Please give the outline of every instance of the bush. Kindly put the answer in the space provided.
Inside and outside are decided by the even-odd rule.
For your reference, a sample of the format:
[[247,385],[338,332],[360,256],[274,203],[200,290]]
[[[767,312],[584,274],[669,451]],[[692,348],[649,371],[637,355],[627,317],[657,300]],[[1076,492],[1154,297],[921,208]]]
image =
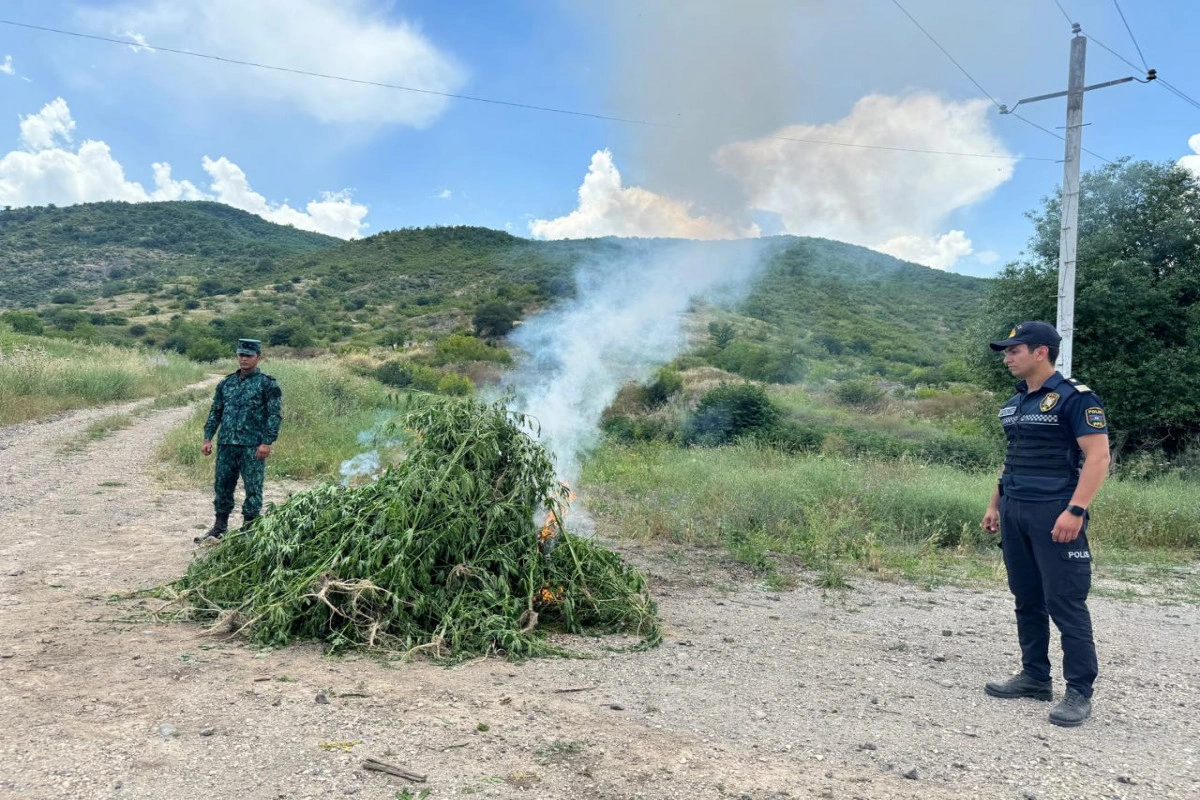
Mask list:
[[476,309],[473,320],[474,329],[477,336],[498,338],[504,336],[513,329],[515,321],[520,318],[520,310],[504,302],[494,301],[481,305]]
[[689,444],[718,445],[726,443],[745,435],[759,432],[772,426],[779,419],[779,412],[773,405],[762,386],[755,384],[735,384],[723,383],[702,396],[688,423],[685,438]]
[[186,348],[185,354],[190,360],[201,362],[209,362],[219,360],[227,355],[227,350],[220,341],[212,338],[202,338],[190,342]]
[[865,379],[856,379],[839,383],[834,390],[834,396],[836,401],[844,405],[866,410],[873,410],[879,408],[883,403],[887,393],[875,382]]
[[297,348],[310,347],[316,342],[312,330],[301,322],[284,322],[271,329],[268,335],[268,343],[275,346],[289,346]]
[[44,333],[44,324],[40,318],[32,312],[24,311],[10,311],[4,313],[0,318],[11,327],[14,332],[31,335],[40,335]]
[[440,394],[463,397],[469,396],[474,393],[474,385],[468,377],[455,373],[447,373],[441,377],[437,384],[436,391]]
[[642,401],[648,407],[653,408],[663,405],[674,395],[683,390],[683,379],[679,371],[669,367],[663,367],[658,370],[653,381],[644,387],[642,391]]
[[432,361],[437,365],[475,361],[492,361],[502,363],[511,363],[511,356],[507,351],[501,348],[492,347],[482,340],[473,336],[457,334],[445,338],[437,343]]
[[50,302],[54,304],[64,305],[77,303],[79,299],[75,293],[67,291],[62,291],[53,295]]

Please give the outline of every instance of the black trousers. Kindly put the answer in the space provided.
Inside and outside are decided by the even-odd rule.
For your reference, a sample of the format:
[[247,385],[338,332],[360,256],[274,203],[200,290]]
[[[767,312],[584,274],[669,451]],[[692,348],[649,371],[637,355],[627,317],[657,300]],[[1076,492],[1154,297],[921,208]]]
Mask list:
[[1091,620],[1086,602],[1091,583],[1091,553],[1086,534],[1086,518],[1078,539],[1068,543],[1053,543],[1051,532],[1057,518],[1067,506],[1067,501],[1038,502],[1017,500],[1006,496],[1001,501],[1001,541],[1010,589],[1014,597],[1023,671],[1036,680],[1050,680],[1049,645],[1049,621],[1053,620],[1060,632],[1063,655],[1063,676],[1068,686],[1090,698],[1098,671]]

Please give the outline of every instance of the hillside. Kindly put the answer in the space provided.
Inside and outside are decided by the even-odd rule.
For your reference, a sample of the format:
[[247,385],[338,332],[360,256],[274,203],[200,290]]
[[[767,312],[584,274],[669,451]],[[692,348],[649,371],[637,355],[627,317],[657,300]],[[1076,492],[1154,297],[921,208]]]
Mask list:
[[260,217],[214,202],[172,202],[138,203],[107,202],[72,206],[7,209],[0,212],[0,308],[46,303],[57,293],[85,297],[101,293],[112,296],[140,288],[149,288],[172,276],[270,272],[280,258],[340,244],[336,238],[269,223]]
[[[439,338],[455,331],[470,331],[475,311],[487,303],[502,303],[519,319],[573,294],[575,269],[582,264],[636,265],[640,257],[675,244],[664,240],[601,239],[543,242],[476,227],[401,229],[348,243],[283,227],[214,203],[100,204],[75,207],[13,210],[0,213],[0,296],[8,306],[37,304],[37,311],[7,315],[13,326],[91,340],[143,343],[200,356],[219,351],[237,336],[259,336],[275,346],[357,348]],[[766,254],[767,265],[751,294],[734,308],[706,310],[703,319],[736,327],[738,343],[721,354],[724,369],[766,380],[795,380],[801,361],[827,361],[900,379],[945,365],[950,342],[979,304],[987,282],[907,263],[868,249],[822,239],[775,236],[762,244],[694,243],[695,248]]]

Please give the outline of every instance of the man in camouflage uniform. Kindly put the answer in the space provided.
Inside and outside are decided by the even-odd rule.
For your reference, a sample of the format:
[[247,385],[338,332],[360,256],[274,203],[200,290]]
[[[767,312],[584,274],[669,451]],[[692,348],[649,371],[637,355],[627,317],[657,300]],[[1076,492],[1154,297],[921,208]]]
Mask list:
[[243,510],[244,525],[249,525],[261,512],[265,462],[278,435],[282,419],[281,390],[276,380],[258,369],[261,353],[261,341],[252,339],[240,339],[237,348],[239,371],[227,376],[218,384],[204,430],[201,452],[207,457],[213,450],[213,437],[219,429],[214,485],[215,499],[215,522],[205,536],[194,539],[198,543],[209,538],[219,540],[228,527],[228,519],[234,507],[234,491],[240,474],[245,491]]

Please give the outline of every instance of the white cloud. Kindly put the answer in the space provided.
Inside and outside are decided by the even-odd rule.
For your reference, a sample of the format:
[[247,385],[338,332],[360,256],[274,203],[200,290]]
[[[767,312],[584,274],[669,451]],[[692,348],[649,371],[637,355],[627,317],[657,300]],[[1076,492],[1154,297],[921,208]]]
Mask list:
[[130,31],[124,31],[124,37],[132,40],[137,44],[129,45],[129,49],[134,52],[157,52],[154,48],[148,46],[146,37],[142,34]]
[[12,57],[11,55],[6,55],[4,61],[0,65],[0,74],[3,74],[11,76],[15,76],[16,72]]
[[692,215],[689,204],[660,195],[639,187],[624,187],[609,150],[600,150],[592,156],[588,172],[578,192],[578,207],[568,215],[553,219],[534,219],[528,225],[533,237],[545,239],[568,239],[607,236],[638,237],[671,237],[697,239],[725,239],[759,235],[758,226],[751,225],[743,228],[718,218]]
[[943,271],[954,265],[960,257],[970,255],[973,251],[971,241],[962,230],[953,230],[939,237],[928,237],[910,234],[896,237],[874,248],[880,251],[904,260],[926,265]]
[[997,262],[1000,258],[1000,254],[991,250],[976,252],[976,260],[981,264],[986,266]]
[[153,163],[154,188],[148,192],[139,182],[127,180],[124,169],[105,142],[84,140],[75,151],[69,148],[71,131],[76,127],[65,100],[58,98],[36,114],[21,118],[21,140],[27,149],[12,151],[0,157],[0,206],[61,205],[112,200],[139,202],[166,200],[214,200],[258,215],[270,221],[344,238],[358,237],[365,231],[368,207],[354,202],[347,192],[326,193],[300,210],[285,204],[272,203],[252,189],[244,170],[224,157],[213,160],[206,156],[201,164],[212,180],[207,192],[186,180],[174,180],[170,164]]
[[1188,170],[1200,179],[1200,133],[1191,136],[1188,140],[1188,146],[1193,152],[1193,154],[1181,157],[1178,161],[1178,166]]
[[38,113],[20,117],[20,141],[23,147],[34,152],[54,147],[60,143],[69,144],[72,140],[72,135],[75,125],[66,102],[60,97],[49,103]]
[[[198,52],[318,73],[341,75],[363,81],[398,85],[452,94],[465,83],[466,71],[412,23],[392,19],[391,3],[378,0],[130,0],[112,10],[79,12],[84,24],[107,35],[140,36],[139,42],[181,43]],[[164,55],[144,64],[170,90],[208,104],[216,97],[229,97],[257,105],[285,104],[323,122],[361,126],[395,124],[426,127],[442,113],[450,100],[436,94],[418,93]]]
[[273,204],[252,189],[243,170],[224,157],[214,160],[206,156],[201,164],[212,179],[211,187],[217,201],[255,214],[276,223],[324,233],[342,238],[354,238],[360,235],[365,227],[363,220],[368,211],[366,206],[353,203],[348,192],[324,193],[320,201],[310,201],[302,212],[286,204]]
[[451,199],[453,195],[452,191],[448,188],[444,188],[434,195],[434,199],[445,200]]
[[[946,268],[970,251],[970,242],[961,232],[938,233],[950,213],[979,202],[1013,175],[1012,160],[927,155],[874,149],[807,144],[770,137],[722,146],[714,156],[717,165],[741,184],[750,207],[777,213],[787,233],[827,237],[884,250],[890,247],[932,267]],[[773,137],[832,141],[899,148],[1007,155],[1002,143],[991,131],[986,115],[990,107],[986,101],[949,102],[927,93],[900,97],[869,95],[859,100],[846,118],[824,125],[792,125],[776,132]]]

